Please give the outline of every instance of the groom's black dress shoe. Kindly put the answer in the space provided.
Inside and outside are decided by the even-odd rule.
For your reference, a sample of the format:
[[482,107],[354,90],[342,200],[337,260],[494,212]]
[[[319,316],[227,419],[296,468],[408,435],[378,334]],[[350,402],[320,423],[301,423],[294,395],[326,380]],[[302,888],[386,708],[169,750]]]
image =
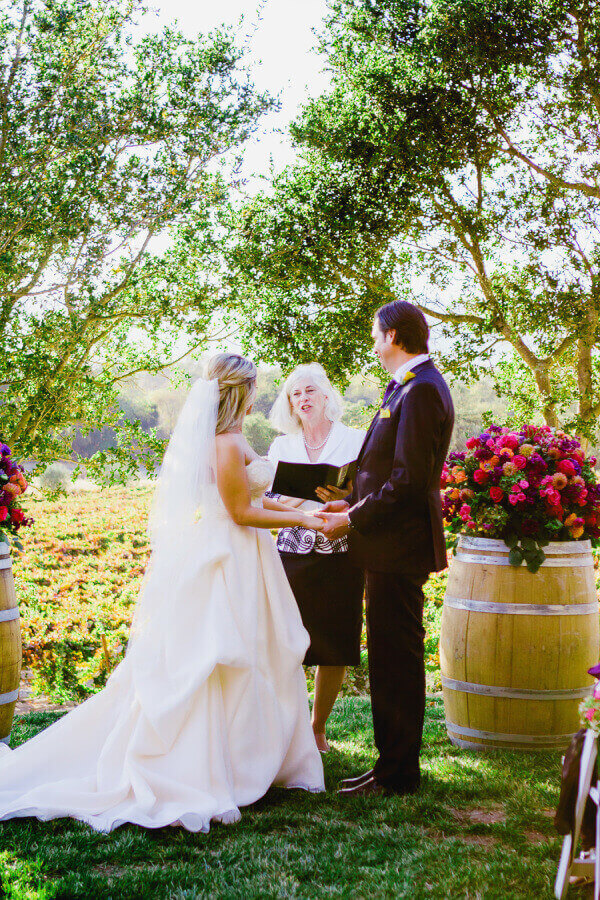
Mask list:
[[341,783],[341,787],[344,788],[354,787],[359,784],[363,783],[373,777],[374,770],[372,769],[356,777],[351,778],[343,779]]
[[344,788],[338,791],[339,796],[355,797],[368,796],[392,795],[401,796],[417,793],[419,785],[414,785],[398,788],[387,787],[381,784],[372,776],[354,786]]
[[367,779],[358,783],[353,786],[343,788],[337,792],[339,796],[346,797],[377,796],[386,793],[384,786],[380,785],[372,775]]

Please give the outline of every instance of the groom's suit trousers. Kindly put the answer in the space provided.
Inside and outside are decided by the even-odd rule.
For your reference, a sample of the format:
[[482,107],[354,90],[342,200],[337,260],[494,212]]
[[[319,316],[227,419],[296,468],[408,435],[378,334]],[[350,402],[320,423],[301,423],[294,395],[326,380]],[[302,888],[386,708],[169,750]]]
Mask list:
[[366,612],[369,672],[375,742],[379,756],[374,768],[374,775],[379,783],[393,790],[410,790],[419,786],[420,781],[419,758],[422,736],[425,705],[425,675],[424,662],[423,593],[422,588],[428,576],[409,576],[399,573],[366,571]]

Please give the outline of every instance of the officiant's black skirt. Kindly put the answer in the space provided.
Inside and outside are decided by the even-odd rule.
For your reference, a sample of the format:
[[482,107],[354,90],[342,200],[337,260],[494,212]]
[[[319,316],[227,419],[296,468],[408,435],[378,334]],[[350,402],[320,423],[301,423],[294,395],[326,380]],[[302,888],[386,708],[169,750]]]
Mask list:
[[364,579],[362,570],[352,565],[346,552],[326,554],[313,552],[308,554],[280,553],[284,568],[298,605],[303,623],[310,636],[311,642],[304,660],[305,665],[355,666],[360,664],[360,641],[362,626]]

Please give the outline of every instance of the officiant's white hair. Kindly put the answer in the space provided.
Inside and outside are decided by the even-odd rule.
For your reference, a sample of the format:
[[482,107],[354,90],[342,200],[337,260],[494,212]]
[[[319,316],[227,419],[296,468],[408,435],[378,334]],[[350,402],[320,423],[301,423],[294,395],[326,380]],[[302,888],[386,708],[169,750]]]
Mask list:
[[315,362],[297,366],[288,376],[270,411],[269,420],[276,429],[287,434],[301,432],[301,422],[298,416],[292,413],[290,397],[292,391],[299,380],[309,380],[322,390],[327,398],[325,409],[325,416],[332,422],[338,421],[342,416],[344,405],[342,397],[329,380],[323,367]]

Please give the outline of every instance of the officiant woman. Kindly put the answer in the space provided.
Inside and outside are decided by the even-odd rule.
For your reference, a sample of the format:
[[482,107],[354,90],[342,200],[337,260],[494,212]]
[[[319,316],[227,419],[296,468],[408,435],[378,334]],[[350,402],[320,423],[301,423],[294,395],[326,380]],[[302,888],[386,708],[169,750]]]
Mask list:
[[[344,679],[346,667],[359,665],[362,623],[363,573],[349,562],[347,537],[329,542],[318,532],[301,527],[286,527],[279,531],[277,545],[286,573],[311,641],[303,664],[317,667],[312,722],[317,747],[324,753],[329,749],[326,737],[326,723]],[[324,463],[341,466],[357,458],[365,433],[345,425],[340,421],[343,409],[343,399],[330,383],[322,366],[316,363],[299,366],[288,376],[272,408],[269,418],[275,428],[284,433],[273,441],[268,456],[275,465],[280,461],[296,463]],[[345,496],[349,490],[319,489],[313,502],[290,498],[283,501],[306,510],[316,508],[324,502]]]

